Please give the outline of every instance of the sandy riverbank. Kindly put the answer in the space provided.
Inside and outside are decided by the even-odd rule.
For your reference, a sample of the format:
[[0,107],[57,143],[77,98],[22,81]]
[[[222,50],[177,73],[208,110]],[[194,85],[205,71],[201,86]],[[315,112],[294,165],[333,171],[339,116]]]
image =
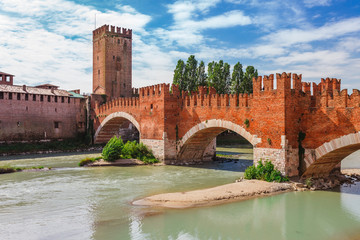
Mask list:
[[290,183],[277,183],[254,180],[245,180],[243,181],[224,185],[205,189],[186,192],[166,193],[148,197],[133,202],[134,205],[152,206],[156,206],[172,208],[187,208],[191,207],[215,205],[228,202],[244,200],[256,197],[271,195],[284,192],[294,191],[295,189],[294,185]]

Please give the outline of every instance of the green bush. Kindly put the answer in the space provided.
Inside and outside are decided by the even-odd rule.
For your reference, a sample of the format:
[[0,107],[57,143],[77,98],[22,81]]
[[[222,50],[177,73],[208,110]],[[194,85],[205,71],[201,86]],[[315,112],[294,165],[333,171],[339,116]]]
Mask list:
[[[159,161],[154,156],[150,150],[142,143],[138,143],[135,141],[129,141],[124,144],[123,143],[120,137],[119,138],[113,137],[104,148],[102,153],[104,160],[109,161],[113,161],[120,158],[125,159],[129,159],[131,158],[138,159],[148,164],[158,163]],[[107,154],[111,153],[113,157],[111,158],[112,157],[109,158],[114,160],[108,160],[107,160],[105,155],[103,153]],[[119,141],[120,138],[121,143],[119,148],[119,143],[114,143]],[[106,157],[109,159],[108,156]],[[116,149],[117,151],[114,150]]]
[[118,139],[115,135],[114,137],[109,140],[109,141],[103,149],[102,154],[103,159],[107,161],[114,161],[120,158],[124,144],[120,136]]
[[244,178],[247,179],[254,179],[263,180],[269,182],[274,182],[272,181],[281,182],[288,181],[290,180],[286,177],[282,176],[280,171],[276,169],[275,168],[271,161],[267,160],[266,160],[264,165],[260,159],[257,166],[249,166],[245,171]]

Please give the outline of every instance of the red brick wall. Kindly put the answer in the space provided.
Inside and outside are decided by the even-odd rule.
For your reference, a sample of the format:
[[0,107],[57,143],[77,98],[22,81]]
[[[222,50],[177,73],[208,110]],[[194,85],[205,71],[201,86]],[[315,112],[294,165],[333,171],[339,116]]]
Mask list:
[[[58,102],[54,102],[54,96],[51,96],[51,102],[47,102],[47,97],[45,94],[43,103],[40,100],[40,95],[36,95],[36,101],[33,101],[33,95],[28,93],[28,100],[25,100],[25,94],[21,94],[21,99],[17,101],[17,95],[13,93],[12,101],[8,99],[8,93],[4,93],[4,99],[0,99],[0,141],[18,141],[50,139],[69,138],[76,137],[77,133],[81,132],[85,132],[85,122],[86,116],[85,103],[85,99],[81,100],[77,98],[70,98],[70,103],[68,103],[68,97],[64,97],[64,102],[61,101],[61,97],[58,97]],[[58,128],[55,128],[55,122],[58,122]]]
[[106,94],[109,99],[120,97],[130,97],[132,94],[132,34],[131,30],[116,28],[112,26],[105,25],[93,31],[93,93],[98,94]]

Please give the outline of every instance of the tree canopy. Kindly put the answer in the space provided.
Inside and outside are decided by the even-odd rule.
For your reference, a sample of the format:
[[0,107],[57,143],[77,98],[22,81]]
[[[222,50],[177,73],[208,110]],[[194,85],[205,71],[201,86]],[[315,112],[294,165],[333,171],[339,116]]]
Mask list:
[[247,66],[245,72],[243,70],[243,66],[238,62],[234,65],[232,74],[230,70],[231,66],[222,60],[218,62],[213,61],[208,64],[207,74],[205,71],[205,64],[202,60],[199,65],[194,55],[190,55],[186,63],[183,60],[179,59],[174,71],[173,84],[178,85],[181,92],[182,91],[192,92],[197,90],[198,86],[209,86],[214,87],[219,94],[232,93],[253,93],[252,78],[258,76],[257,70],[252,66]]

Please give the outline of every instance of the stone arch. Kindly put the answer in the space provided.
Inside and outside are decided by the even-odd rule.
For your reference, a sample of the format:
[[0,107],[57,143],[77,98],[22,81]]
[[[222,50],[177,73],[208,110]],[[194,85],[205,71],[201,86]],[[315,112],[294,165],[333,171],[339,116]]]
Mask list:
[[226,130],[230,130],[236,132],[250,142],[254,147],[262,140],[256,136],[250,133],[245,129],[239,125],[229,121],[217,119],[210,119],[212,120],[207,120],[200,123],[191,128],[182,138],[178,146],[178,161],[201,161],[210,156],[205,156],[206,152],[206,149],[211,143],[217,135]]
[[356,151],[360,149],[360,132],[352,133],[332,140],[323,144],[314,150],[310,151],[310,153],[306,155],[304,161],[307,167],[302,177],[315,176],[326,176],[331,173],[342,160],[347,156]]
[[120,125],[127,121],[131,122],[137,129],[140,133],[140,126],[136,119],[131,115],[125,112],[116,112],[107,116],[101,123],[99,127],[98,127],[94,136],[94,142],[96,143],[107,142],[110,138],[116,134],[116,130],[118,130]]

